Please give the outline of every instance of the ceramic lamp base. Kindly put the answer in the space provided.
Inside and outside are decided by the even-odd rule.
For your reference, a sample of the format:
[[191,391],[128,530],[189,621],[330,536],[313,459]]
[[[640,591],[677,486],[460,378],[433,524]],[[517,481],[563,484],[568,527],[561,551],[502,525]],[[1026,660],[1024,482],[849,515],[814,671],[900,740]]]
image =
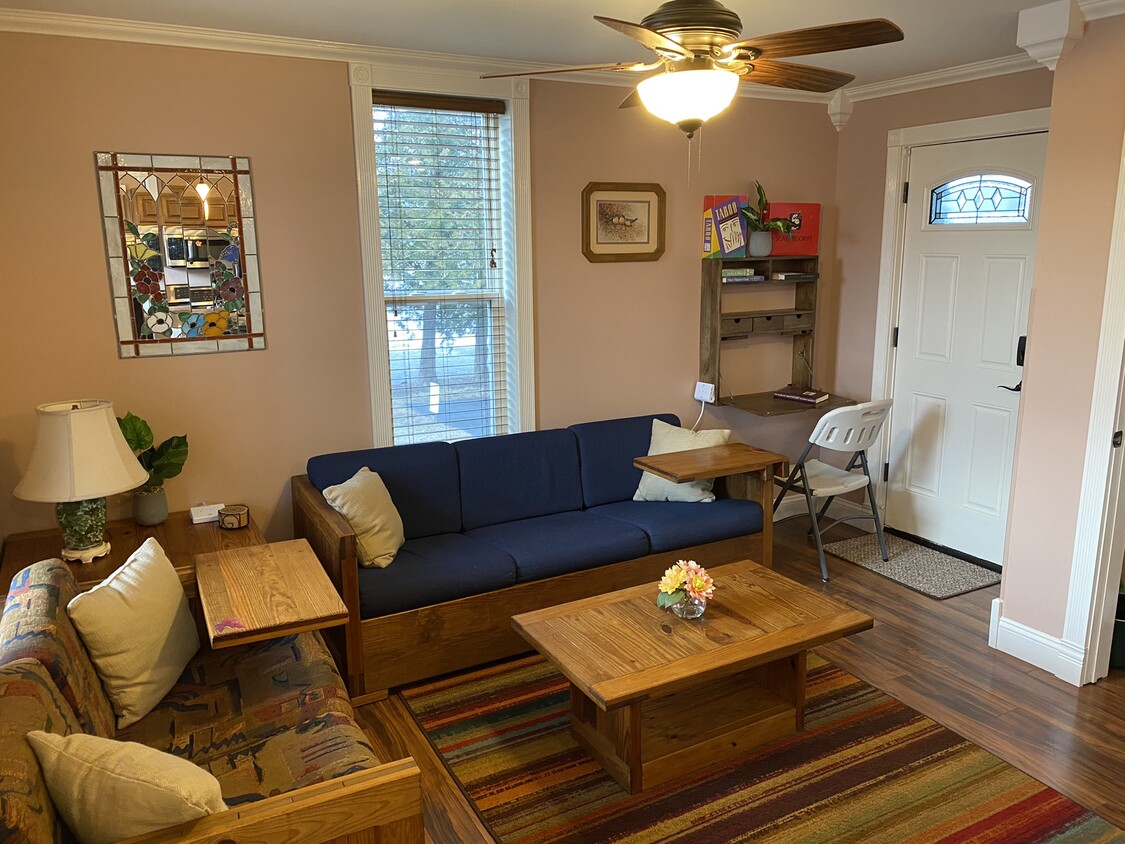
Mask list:
[[64,547],[60,553],[64,560],[80,560],[85,564],[109,552],[110,544],[105,541],[106,515],[106,499],[104,497],[72,502],[61,502],[56,505],[56,515],[63,535]]

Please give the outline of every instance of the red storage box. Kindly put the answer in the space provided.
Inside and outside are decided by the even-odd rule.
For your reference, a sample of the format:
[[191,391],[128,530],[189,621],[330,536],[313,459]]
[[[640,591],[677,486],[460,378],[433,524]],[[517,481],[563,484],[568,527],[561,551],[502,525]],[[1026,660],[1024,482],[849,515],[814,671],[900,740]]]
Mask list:
[[786,203],[778,202],[769,204],[767,212],[769,218],[787,218],[794,224],[790,235],[772,232],[772,255],[777,256],[802,255],[819,255],[820,215],[821,206],[817,203]]

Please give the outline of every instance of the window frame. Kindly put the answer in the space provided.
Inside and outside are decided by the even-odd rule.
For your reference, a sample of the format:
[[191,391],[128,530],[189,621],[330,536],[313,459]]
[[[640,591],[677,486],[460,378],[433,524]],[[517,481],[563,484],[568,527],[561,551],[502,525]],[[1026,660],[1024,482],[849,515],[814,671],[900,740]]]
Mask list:
[[535,397],[531,223],[529,85],[526,79],[479,79],[480,68],[434,70],[433,66],[409,61],[393,63],[349,63],[355,156],[357,168],[361,250],[373,444],[377,447],[394,445],[390,380],[389,347],[381,256],[375,152],[371,131],[373,90],[505,100],[509,114],[512,169],[513,231],[505,232],[514,281],[514,301],[505,301],[510,366],[516,374],[509,377],[508,433],[531,430],[535,427]]
[[[1039,181],[1032,175],[1007,167],[994,167],[986,174],[979,168],[970,168],[947,174],[941,178],[925,186],[926,210],[923,215],[922,226],[923,231],[953,231],[966,232],[971,231],[1026,230],[1033,226],[1033,215],[1038,212],[1036,194],[1041,188]],[[1027,220],[1019,221],[1014,219],[1008,222],[997,221],[965,223],[935,222],[930,221],[933,192],[958,179],[980,175],[993,175],[1018,179],[1029,184],[1027,203]]]

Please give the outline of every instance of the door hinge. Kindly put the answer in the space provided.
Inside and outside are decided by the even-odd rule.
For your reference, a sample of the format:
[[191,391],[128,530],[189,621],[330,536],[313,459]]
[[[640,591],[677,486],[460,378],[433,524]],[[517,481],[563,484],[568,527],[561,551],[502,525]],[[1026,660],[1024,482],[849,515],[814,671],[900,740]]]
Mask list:
[[883,471],[883,482],[886,483],[889,481],[889,462],[884,464]]
[[899,329],[896,325],[893,330],[892,339],[892,347],[897,349],[899,337]]
[[1113,434],[1112,439],[1112,447],[1117,448],[1121,446],[1123,442],[1123,437],[1125,437],[1125,432],[1118,430]]
[[909,188],[909,182],[904,182],[903,187],[902,200],[903,204],[907,204],[908,200]]

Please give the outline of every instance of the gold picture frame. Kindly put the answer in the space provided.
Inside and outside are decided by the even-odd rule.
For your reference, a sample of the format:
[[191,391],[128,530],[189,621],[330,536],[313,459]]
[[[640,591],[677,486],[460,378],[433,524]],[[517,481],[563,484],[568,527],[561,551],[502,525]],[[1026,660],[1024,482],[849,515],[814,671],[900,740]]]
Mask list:
[[582,193],[582,252],[589,262],[657,261],[663,254],[665,249],[666,199],[663,187],[655,183],[609,183],[589,182]]

